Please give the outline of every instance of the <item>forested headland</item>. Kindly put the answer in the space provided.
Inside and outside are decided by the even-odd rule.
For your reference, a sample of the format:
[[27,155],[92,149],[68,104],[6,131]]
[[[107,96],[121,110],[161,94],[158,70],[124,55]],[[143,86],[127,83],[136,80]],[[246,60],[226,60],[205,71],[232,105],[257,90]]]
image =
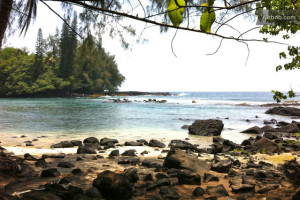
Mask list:
[[108,91],[113,92],[118,90],[125,78],[119,71],[114,56],[109,54],[102,46],[101,38],[97,39],[88,33],[83,41],[78,40],[76,33],[77,27],[77,16],[74,12],[72,22],[68,18],[67,20],[71,27],[64,23],[60,31],[57,27],[55,33],[44,39],[43,34],[41,29],[39,29],[34,54],[25,49],[19,49],[11,47],[6,47],[0,51],[0,97],[11,96],[20,97],[27,96],[32,97],[39,96],[69,96],[72,92],[81,93],[91,93]]

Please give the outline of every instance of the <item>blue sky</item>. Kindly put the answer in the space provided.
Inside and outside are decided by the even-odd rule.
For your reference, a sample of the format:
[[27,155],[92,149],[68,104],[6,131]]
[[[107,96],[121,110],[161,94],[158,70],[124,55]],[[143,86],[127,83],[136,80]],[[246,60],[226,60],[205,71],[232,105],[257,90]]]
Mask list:
[[[103,45],[106,50],[115,55],[120,71],[127,79],[119,90],[126,91],[131,91],[135,90],[140,91],[270,91],[274,89],[286,91],[291,87],[296,91],[300,91],[299,71],[279,72],[275,72],[275,67],[279,64],[284,62],[280,60],[278,54],[286,49],[286,46],[275,44],[270,44],[255,42],[249,42],[250,54],[246,67],[245,63],[248,53],[246,46],[244,44],[234,41],[224,40],[220,50],[213,56],[205,55],[215,51],[219,44],[220,38],[209,36],[202,34],[179,30],[173,44],[174,51],[178,57],[174,56],[171,49],[171,41],[175,33],[175,29],[171,29],[166,33],[160,34],[158,28],[155,27],[144,30],[143,36],[149,40],[146,44],[137,44],[133,43],[132,51],[125,51],[121,46],[119,41],[111,39],[106,35],[103,36]],[[7,41],[6,46],[26,47],[33,52],[36,39],[38,28],[42,28],[44,37],[50,33],[54,33],[56,25],[61,28],[61,20],[43,5],[40,3],[38,9],[38,17],[34,24],[30,26],[28,33],[25,37],[16,34]],[[255,26],[255,21],[247,20],[242,17],[236,19],[231,25],[239,28],[242,32]],[[260,38],[266,37],[258,33],[258,29],[246,35],[247,38]],[[143,23],[132,20],[125,20],[125,23],[134,25],[139,29],[143,27]],[[227,27],[226,26],[220,33],[236,36],[238,34]],[[299,45],[299,35],[297,35],[290,40],[290,44]],[[51,6],[57,10],[61,9],[59,3],[51,3]],[[281,38],[273,38],[271,39],[281,41]]]

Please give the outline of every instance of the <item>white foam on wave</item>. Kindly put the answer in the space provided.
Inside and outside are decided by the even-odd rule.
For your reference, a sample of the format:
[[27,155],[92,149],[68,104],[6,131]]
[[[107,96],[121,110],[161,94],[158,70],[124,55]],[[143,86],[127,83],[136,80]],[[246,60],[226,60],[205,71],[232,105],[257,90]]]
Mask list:
[[7,151],[12,152],[17,155],[24,155],[26,153],[33,154],[31,155],[44,154],[59,154],[63,153],[67,154],[71,153],[73,154],[77,152],[77,148],[55,148],[57,149],[45,148],[39,149],[33,148],[15,147],[9,147],[3,146]]
[[180,93],[176,96],[185,96],[189,95],[189,93],[181,92],[183,93]]
[[[192,105],[190,104],[199,105],[239,105],[246,106],[248,105],[253,106],[257,106],[269,103],[273,103],[271,102],[267,102],[251,101],[231,100],[218,100],[200,99],[194,98],[196,99],[184,97],[190,95],[187,93],[181,93],[176,96],[167,96],[165,97],[157,96],[153,98],[148,98],[144,96],[121,97],[113,96],[108,96],[92,99],[86,99],[84,100],[101,101],[111,101],[111,99],[122,99],[120,100],[127,99],[133,102],[142,102],[147,101],[150,99],[156,99],[157,101],[166,100],[167,100],[167,103],[176,104]],[[194,103],[192,102],[195,101]]]

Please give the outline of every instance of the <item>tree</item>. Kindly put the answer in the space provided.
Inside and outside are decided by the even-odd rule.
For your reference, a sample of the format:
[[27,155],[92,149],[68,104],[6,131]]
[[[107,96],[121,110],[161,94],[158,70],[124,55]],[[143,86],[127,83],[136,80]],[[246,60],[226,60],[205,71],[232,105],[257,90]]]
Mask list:
[[[132,36],[137,36],[137,40],[142,39],[132,25],[123,23],[123,18],[128,18],[145,23],[145,28],[141,32],[154,25],[159,26],[162,32],[172,28],[178,30],[190,31],[213,36],[216,38],[221,38],[220,47],[223,40],[229,40],[239,42],[244,44],[248,47],[248,42],[256,42],[275,43],[285,45],[285,43],[268,39],[275,35],[282,35],[285,40],[298,33],[300,29],[299,21],[300,19],[299,12],[300,2],[296,0],[196,0],[150,0],[142,2],[138,0],[127,0],[123,1],[117,0],[113,1],[109,0],[88,1],[66,0],[57,0],[64,3],[66,12],[72,7],[83,8],[79,16],[83,25],[82,28],[87,33],[92,29],[101,34],[106,31],[109,31],[111,37],[118,37],[123,47],[128,49],[129,45],[124,36],[125,32]],[[237,27],[232,27],[229,23],[239,16],[257,16],[261,21],[265,21],[263,26],[255,27],[244,32],[240,32]],[[275,69],[279,70],[283,69],[290,70],[299,68],[299,47],[294,44],[290,44],[288,48],[288,53],[281,52],[280,58],[284,59],[289,58],[285,55],[290,55],[293,59],[283,66],[279,66]],[[28,0],[27,3],[22,2],[24,13],[28,13],[30,17],[34,16],[34,10],[37,0]],[[288,15],[295,17],[294,21],[288,21],[288,23],[283,23],[284,20],[270,19],[264,20],[264,18],[275,15],[283,17]],[[247,38],[247,33],[260,28],[260,33],[265,34],[264,38]],[[219,32],[225,25],[238,33],[234,34],[227,32]],[[31,18],[25,18],[28,20],[19,20],[23,22],[22,30],[27,28]],[[45,1],[40,0],[40,2],[51,8]],[[263,10],[268,11],[266,16]],[[289,94],[293,94],[290,90]]]
[[35,64],[34,62],[32,73],[34,74],[32,75],[34,82],[44,71],[43,61],[44,53],[44,44],[42,30],[40,29],[39,28],[38,32],[36,44],[35,49],[36,49],[35,56]]
[[31,86],[31,82],[32,78],[30,75],[31,68],[34,62],[34,54],[29,55],[27,51],[25,50],[10,48],[4,48],[0,53],[0,96],[7,95],[20,95],[26,93],[32,93]]
[[56,27],[55,34],[53,35],[50,34],[47,38],[45,42],[45,48],[50,54],[50,58],[51,56],[54,62],[58,61],[58,59],[60,56],[60,47],[59,49],[60,43],[60,39],[59,37],[60,35],[58,27]]
[[102,48],[101,41],[96,41],[91,34],[88,34],[87,38],[83,41],[81,45],[79,46],[78,51],[76,58],[75,73],[76,79],[77,87],[78,89],[85,92],[91,92],[116,91],[125,79],[123,75],[120,74],[113,56],[110,55]]
[[9,21],[10,13],[12,9],[13,4],[13,0],[9,0],[3,1],[1,0],[0,3],[0,50],[1,50],[3,38],[4,38],[5,32],[7,28]]
[[[65,79],[70,77],[73,73],[73,68],[74,68],[73,64],[77,46],[77,37],[75,33],[67,26],[67,23],[63,23],[62,31],[61,36],[60,42],[60,46],[61,52],[60,50],[61,55],[60,68],[60,73],[61,77]],[[72,23],[72,29],[76,31],[77,27],[77,15],[75,11]],[[69,21],[69,19],[66,20]]]

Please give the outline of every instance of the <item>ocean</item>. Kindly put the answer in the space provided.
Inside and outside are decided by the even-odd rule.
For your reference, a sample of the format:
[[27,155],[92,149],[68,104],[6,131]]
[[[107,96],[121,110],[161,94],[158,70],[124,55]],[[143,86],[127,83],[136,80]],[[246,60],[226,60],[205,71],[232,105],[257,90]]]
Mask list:
[[[239,132],[255,125],[263,126],[263,121],[274,118],[279,121],[283,120],[289,122],[293,120],[289,117],[275,116],[264,114],[268,107],[261,107],[260,105],[268,103],[274,103],[271,92],[174,92],[172,96],[145,96],[113,97],[109,96],[94,98],[21,98],[16,99],[6,98],[0,99],[0,140],[3,144],[12,142],[11,137],[24,135],[36,138],[43,136],[48,137],[51,141],[62,139],[82,139],[90,136],[94,136],[100,138],[106,137],[119,139],[121,141],[130,141],[138,139],[158,139],[164,141],[168,141],[172,139],[184,139],[188,138],[191,142],[196,143],[202,146],[208,145],[212,139],[211,137],[203,137],[188,134],[188,130],[180,128],[184,125],[191,125],[196,119],[221,119],[225,125],[221,135],[224,138],[240,143],[251,135]],[[130,103],[115,103],[110,99],[119,99],[125,98],[131,101]],[[166,100],[166,103],[144,102],[149,99]],[[246,107],[238,104],[248,104]]]

